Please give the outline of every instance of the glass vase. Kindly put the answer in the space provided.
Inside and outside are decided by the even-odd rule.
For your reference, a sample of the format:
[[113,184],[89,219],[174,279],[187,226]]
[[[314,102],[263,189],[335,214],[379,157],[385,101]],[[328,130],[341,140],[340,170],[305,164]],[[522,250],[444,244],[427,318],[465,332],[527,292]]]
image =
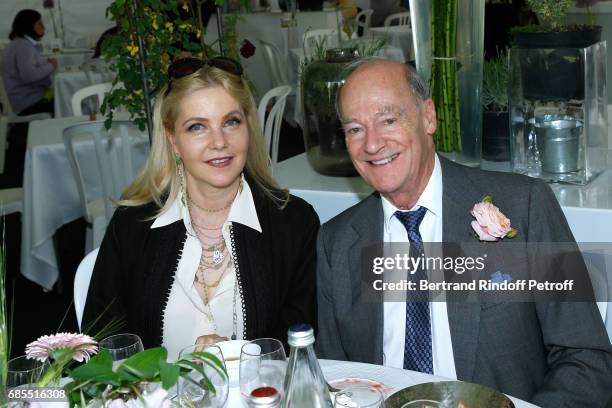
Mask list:
[[304,69],[301,79],[304,113],[304,131],[305,147],[308,160],[313,169],[321,174],[331,176],[356,176],[357,173],[348,154],[345,142],[345,136],[340,122],[337,116],[335,103],[338,89],[344,80],[343,73],[345,67],[357,58],[357,52],[353,49],[335,48],[326,50],[324,59],[310,64]]
[[481,100],[484,36],[484,0],[434,0],[430,2],[410,2],[410,7],[417,72],[428,82],[432,97],[436,105],[438,124],[438,128],[434,137],[437,151],[451,160],[473,167],[481,166],[482,117]]

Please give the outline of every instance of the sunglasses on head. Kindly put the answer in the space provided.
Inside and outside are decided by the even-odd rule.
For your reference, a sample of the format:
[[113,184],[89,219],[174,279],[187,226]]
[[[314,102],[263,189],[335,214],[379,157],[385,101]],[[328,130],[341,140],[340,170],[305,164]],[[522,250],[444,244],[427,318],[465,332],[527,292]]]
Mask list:
[[178,79],[193,74],[205,65],[225,71],[234,75],[241,76],[243,72],[243,69],[239,62],[229,58],[223,57],[217,57],[209,59],[201,59],[192,57],[189,57],[173,61],[168,68],[168,87],[166,91],[166,96],[170,91],[173,79]]

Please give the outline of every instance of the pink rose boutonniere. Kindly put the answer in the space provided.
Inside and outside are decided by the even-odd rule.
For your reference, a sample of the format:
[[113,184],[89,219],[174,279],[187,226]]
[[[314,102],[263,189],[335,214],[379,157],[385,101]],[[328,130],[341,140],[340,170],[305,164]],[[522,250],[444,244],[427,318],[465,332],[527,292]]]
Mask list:
[[497,241],[504,238],[513,238],[518,235],[518,230],[511,227],[510,221],[492,202],[492,196],[488,195],[483,197],[481,202],[475,204],[470,214],[476,218],[471,224],[473,235],[478,237],[480,241]]

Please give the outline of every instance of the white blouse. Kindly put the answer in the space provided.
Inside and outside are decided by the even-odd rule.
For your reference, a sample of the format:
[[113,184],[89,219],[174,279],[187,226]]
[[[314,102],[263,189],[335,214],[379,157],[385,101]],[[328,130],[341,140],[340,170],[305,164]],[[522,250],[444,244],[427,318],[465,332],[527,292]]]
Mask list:
[[[213,334],[229,338],[234,334],[234,309],[237,317],[236,332],[237,339],[242,339],[244,323],[244,317],[242,313],[242,303],[239,291],[234,289],[236,284],[236,272],[234,267],[223,277],[215,294],[209,301],[209,305],[205,305],[194,285],[195,275],[198,269],[202,251],[201,244],[193,229],[188,209],[184,206],[180,194],[169,209],[155,220],[151,228],[161,227],[183,219],[187,232],[187,236],[163,316],[163,346],[167,349],[170,360],[178,358],[180,350],[194,344],[199,336]],[[251,190],[247,182],[243,179],[243,188],[237,195],[230,209],[227,220],[222,227],[222,233],[230,257],[232,252],[230,236],[230,225],[236,222],[262,232],[256,211]],[[214,322],[208,318],[212,315]],[[232,264],[236,264],[232,257]]]

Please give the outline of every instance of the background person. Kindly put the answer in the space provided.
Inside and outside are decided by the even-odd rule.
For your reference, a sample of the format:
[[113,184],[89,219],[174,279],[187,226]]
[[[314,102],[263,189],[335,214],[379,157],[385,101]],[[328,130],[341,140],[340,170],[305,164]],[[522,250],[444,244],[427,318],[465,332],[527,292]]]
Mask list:
[[25,9],[18,12],[13,22],[10,37],[11,41],[4,51],[3,56],[3,78],[7,94],[13,110],[20,115],[24,115],[45,112],[53,113],[53,102],[47,93],[51,85],[51,75],[57,68],[57,60],[51,58],[47,59],[41,56],[42,45],[38,42],[45,35],[45,28],[40,13],[34,10]]

